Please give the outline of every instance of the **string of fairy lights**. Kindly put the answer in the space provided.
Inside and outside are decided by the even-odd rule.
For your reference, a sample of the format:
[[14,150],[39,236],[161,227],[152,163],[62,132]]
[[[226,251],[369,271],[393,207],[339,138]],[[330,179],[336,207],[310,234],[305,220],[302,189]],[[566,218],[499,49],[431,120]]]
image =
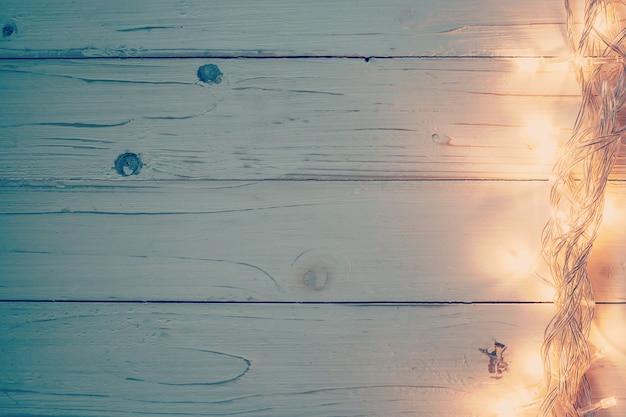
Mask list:
[[572,135],[562,149],[553,171],[550,196],[552,215],[545,227],[542,236],[543,257],[549,267],[555,289],[555,314],[547,326],[541,351],[544,367],[545,391],[539,409],[539,417],[571,417],[592,416],[594,411],[614,405],[615,399],[608,398],[596,403],[592,402],[590,385],[585,375],[592,362],[588,339],[595,308],[594,296],[586,267],[602,219],[605,189],[609,175],[615,163],[620,145],[620,137],[624,129],[618,120],[626,98],[626,28],[621,28],[620,17],[622,3],[609,0],[586,0],[581,24],[576,21],[569,0],[565,0],[568,41],[574,56],[574,68],[582,93],[582,100]]

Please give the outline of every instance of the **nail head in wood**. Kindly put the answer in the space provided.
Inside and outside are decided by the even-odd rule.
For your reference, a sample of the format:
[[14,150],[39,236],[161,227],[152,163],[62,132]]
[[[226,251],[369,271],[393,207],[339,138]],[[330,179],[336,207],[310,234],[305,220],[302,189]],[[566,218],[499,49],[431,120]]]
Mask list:
[[217,84],[221,83],[223,74],[220,70],[217,65],[213,64],[206,64],[199,67],[197,72],[197,76],[200,81],[209,84]]
[[126,153],[120,154],[115,161],[115,169],[118,174],[123,176],[138,175],[143,165],[140,158],[138,154],[127,152]]

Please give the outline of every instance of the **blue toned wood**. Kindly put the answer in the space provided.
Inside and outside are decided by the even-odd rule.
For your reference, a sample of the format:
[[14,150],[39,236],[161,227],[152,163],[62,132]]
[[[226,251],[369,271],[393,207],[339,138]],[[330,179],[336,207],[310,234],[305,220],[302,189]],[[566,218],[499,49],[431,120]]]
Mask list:
[[[274,417],[441,416],[448,417],[509,415],[525,388],[537,389],[543,375],[536,362],[545,326],[553,313],[551,288],[535,273],[541,230],[548,216],[548,176],[555,156],[545,152],[568,138],[578,109],[580,89],[567,69],[563,4],[559,1],[429,0],[225,0],[59,0],[52,2],[4,0],[0,16],[0,415],[23,416],[225,416]],[[623,403],[625,341],[618,330],[624,321],[626,233],[620,223],[626,197],[622,181],[608,186],[607,214],[589,266],[599,306],[590,340],[594,351],[605,351],[589,372],[595,399],[614,395]],[[489,359],[480,352],[497,342],[505,343],[508,371],[497,381],[489,371]],[[525,57],[543,57],[536,73],[524,72]],[[550,133],[534,132],[527,126],[537,118],[547,120]],[[624,179],[624,160],[619,160],[613,179]],[[607,417],[623,415],[623,407],[602,412]]]
[[[281,301],[363,302],[374,301],[551,301],[550,288],[531,271],[547,207],[548,182],[367,182],[271,181],[249,182],[180,182],[92,183],[8,184],[0,188],[3,197],[0,225],[4,237],[0,242],[0,275],[5,285],[0,288],[0,299],[106,300]],[[626,289],[614,276],[613,293],[603,295],[611,301],[624,296]],[[614,243],[623,246],[625,237],[619,236]],[[615,265],[616,259],[607,258],[608,265]]]
[[42,6],[38,1],[4,0],[0,13],[5,17],[0,45],[0,57],[69,57],[78,58],[101,57],[251,56],[255,57],[298,56],[540,56],[560,54],[565,45],[563,35],[565,14],[561,3],[531,0],[512,6],[509,2],[444,0],[343,1],[325,0],[307,2],[284,0],[186,1],[152,0],[148,6],[143,0],[83,1],[58,0]]
[[[278,306],[210,305],[40,304],[1,303],[0,350],[3,360],[0,382],[0,409],[9,415],[39,415],[43,409],[46,413],[87,416],[152,414],[165,415],[238,415],[254,417],[405,415],[419,410],[421,416],[460,416],[493,406],[492,396],[505,394],[509,388],[490,378],[486,358],[477,350],[498,339],[510,345],[507,355],[512,371],[504,377],[527,377],[523,365],[526,355],[539,346],[542,328],[539,324],[548,319],[552,306],[309,306],[287,305]],[[608,363],[608,371],[623,370],[623,363]],[[620,380],[606,381],[601,387],[612,388]]]
[[[552,290],[535,272],[546,274],[538,262],[540,233],[548,214],[548,182],[473,181],[457,182],[312,182],[290,181],[232,182],[172,182],[111,183],[75,182],[4,184],[0,189],[0,228],[3,232],[0,248],[0,299],[96,300],[285,301],[359,302],[378,301],[496,301],[552,301]],[[626,236],[618,222],[626,204],[626,192],[621,182],[609,185],[607,202],[612,214],[606,218],[591,259],[590,272],[598,301],[623,301],[626,297],[626,273],[622,265]]]
[[[540,370],[532,366],[542,340],[543,325],[552,315],[552,305],[373,306],[233,305],[27,303],[0,303],[0,350],[3,360],[0,376],[0,408],[6,415],[28,415],[133,416],[139,414],[172,416],[195,415],[269,417],[314,416],[318,417],[345,416],[440,416],[495,415],[499,404],[525,405],[524,390],[538,388]],[[615,395],[619,404],[625,400],[622,389],[625,372],[623,336],[617,332],[604,332],[605,355],[591,366],[590,375],[597,396]],[[510,368],[499,381],[488,372],[488,359],[478,349],[493,346],[494,339],[508,346],[503,356]],[[598,321],[614,318],[614,324],[624,319],[626,309],[623,305],[598,307]],[[609,417],[621,415],[618,407],[602,413]]]
[[[120,154],[137,153],[143,163],[140,172],[125,179],[236,179],[247,180],[274,179],[547,179],[553,162],[540,146],[566,141],[578,109],[579,91],[572,74],[563,76],[562,63],[546,63],[536,75],[518,72],[519,59],[434,59],[342,60],[338,59],[220,60],[191,59],[187,60],[58,61],[0,61],[0,87],[5,93],[0,117],[0,179],[78,179],[89,180],[124,179],[114,164]],[[527,123],[541,117],[553,125],[554,140],[526,130]],[[220,83],[208,83],[198,79],[198,70],[212,64]],[[615,176],[623,175],[624,162],[620,160]]]

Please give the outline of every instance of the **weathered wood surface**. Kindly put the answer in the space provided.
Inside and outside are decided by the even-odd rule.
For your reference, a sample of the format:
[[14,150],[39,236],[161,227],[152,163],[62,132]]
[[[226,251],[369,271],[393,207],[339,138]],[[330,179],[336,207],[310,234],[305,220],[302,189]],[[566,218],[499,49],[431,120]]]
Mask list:
[[[567,67],[563,3],[532,0],[517,3],[474,0],[246,1],[58,1],[47,3],[4,0],[0,14],[0,310],[0,414],[20,416],[49,415],[96,416],[166,415],[319,416],[508,416],[511,406],[525,404],[520,391],[541,381],[540,371],[526,362],[536,356],[552,309],[550,288],[535,274],[541,229],[548,216],[548,178],[557,145],[567,139],[578,110],[579,89]],[[626,343],[619,328],[626,316],[626,233],[619,223],[626,204],[625,161],[620,159],[608,189],[607,214],[589,266],[599,306],[591,342],[606,353],[589,371],[595,399],[613,395],[623,404]],[[510,369],[500,381],[488,377],[487,360],[477,349],[505,341]],[[136,176],[114,167],[117,156],[128,152],[139,154],[143,164]],[[602,413],[606,417],[624,414],[620,407]],[[524,71],[538,63],[526,57],[543,57],[535,72]]]
[[[5,285],[0,291],[3,299],[127,299],[300,301],[305,300],[342,301],[403,301],[546,300],[542,282],[506,263],[518,255],[528,263],[529,253],[516,254],[516,250],[531,251],[544,220],[545,183],[518,183],[482,182],[471,184],[452,182],[397,183],[295,182],[243,183],[145,183],[96,186],[88,184],[63,187],[8,187],[2,188],[4,215],[0,216],[2,262],[0,272]],[[499,270],[481,265],[493,255],[504,258]],[[535,215],[529,214],[526,199],[538,201]],[[503,280],[501,273],[517,275]],[[534,294],[527,286],[534,281]]]
[[565,16],[561,3],[530,0],[513,4],[488,0],[477,1],[385,0],[295,2],[288,0],[236,0],[220,1],[184,0],[178,1],[152,0],[148,6],[143,0],[81,1],[59,0],[42,5],[37,1],[3,0],[0,20],[3,29],[0,38],[0,57],[81,57],[280,56],[402,56],[428,55],[447,56],[540,56],[560,54],[564,47],[563,36]]
[[[0,63],[0,89],[3,93],[3,110],[0,116],[0,179],[117,179],[121,176],[112,169],[117,156],[126,151],[139,153],[145,165],[135,179],[326,179],[330,178],[389,179],[453,178],[546,179],[554,161],[554,148],[567,139],[577,113],[580,93],[573,76],[564,71],[568,62],[546,61],[535,75],[518,71],[521,59],[418,59],[364,60],[301,59],[269,60],[188,60],[56,61],[5,60]],[[207,64],[217,65],[223,74],[220,84],[200,82],[196,71]],[[624,177],[624,160],[619,160],[615,178]],[[547,132],[533,128],[537,123],[547,125]]]
[[[0,329],[2,368],[0,375],[0,408],[5,415],[33,415],[128,416],[136,414],[288,417],[299,416],[496,416],[499,403],[521,406],[523,390],[534,386],[541,377],[536,359],[545,323],[552,313],[552,305],[379,306],[223,305],[44,304],[2,303]],[[615,395],[623,403],[626,368],[623,333],[606,326],[625,320],[625,306],[599,306],[598,327],[593,340],[603,345],[605,355],[594,364],[590,373],[596,396]],[[477,350],[492,345],[494,339],[508,344],[505,356],[510,368],[499,381],[490,377],[487,358]],[[602,413],[608,417],[622,415],[616,408]]]
[[[548,182],[481,181],[477,182],[340,182],[265,181],[259,182],[214,182],[69,183],[1,186],[0,249],[0,299],[97,300],[328,301],[441,301],[445,302],[552,301],[551,288],[535,274],[544,272],[537,263],[541,230],[548,216]],[[590,268],[598,301],[623,301],[626,297],[624,258],[626,233],[618,224],[626,204],[626,187],[620,182],[609,184],[608,215],[595,248]]]

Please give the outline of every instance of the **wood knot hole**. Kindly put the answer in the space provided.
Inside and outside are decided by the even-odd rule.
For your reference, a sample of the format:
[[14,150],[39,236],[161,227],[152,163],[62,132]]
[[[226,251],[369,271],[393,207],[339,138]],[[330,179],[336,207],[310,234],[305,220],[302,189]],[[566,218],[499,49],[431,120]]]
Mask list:
[[17,26],[15,22],[11,19],[5,19],[7,20],[2,20],[0,21],[0,25],[2,29],[2,39],[7,39],[11,37],[15,34],[17,33]]
[[217,65],[213,64],[206,64],[199,67],[197,71],[197,76],[200,81],[209,84],[217,84],[221,83],[223,74],[220,70]]
[[335,284],[339,278],[343,275],[343,269],[339,264],[336,258],[326,251],[322,250],[311,249],[305,251],[298,255],[292,264],[292,274],[296,287],[302,289],[317,292],[326,291]]
[[131,152],[125,152],[127,153],[120,154],[115,161],[115,169],[118,174],[123,176],[138,175],[143,165],[139,155]]
[[312,289],[317,290],[322,290],[327,283],[329,279],[329,275],[328,271],[324,265],[320,265],[312,268],[305,272],[303,276],[303,281],[306,286]]

